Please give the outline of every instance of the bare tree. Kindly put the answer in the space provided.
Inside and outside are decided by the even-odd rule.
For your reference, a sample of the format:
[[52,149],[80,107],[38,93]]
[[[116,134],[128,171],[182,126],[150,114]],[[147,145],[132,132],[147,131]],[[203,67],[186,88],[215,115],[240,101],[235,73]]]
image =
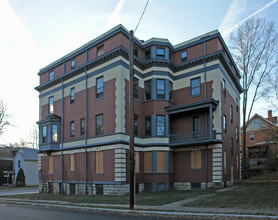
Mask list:
[[250,117],[254,103],[263,96],[261,91],[265,82],[267,84],[267,77],[272,73],[277,62],[275,55],[275,50],[277,46],[277,34],[274,28],[274,22],[268,23],[263,19],[259,18],[250,18],[241,26],[238,29],[235,33],[231,35],[232,52],[235,60],[242,74],[243,97],[242,101],[243,111],[243,168],[243,178],[246,178],[247,165],[246,154],[246,125]]
[[11,122],[10,124],[9,120],[11,117],[10,113],[9,115],[7,109],[7,105],[2,101],[4,100],[0,100],[0,137],[4,132],[5,128],[11,125]]
[[278,64],[277,62],[277,67],[275,72],[269,76],[268,77],[268,82],[265,86],[264,84],[264,89],[262,93],[262,95],[267,102],[275,109],[278,110]]

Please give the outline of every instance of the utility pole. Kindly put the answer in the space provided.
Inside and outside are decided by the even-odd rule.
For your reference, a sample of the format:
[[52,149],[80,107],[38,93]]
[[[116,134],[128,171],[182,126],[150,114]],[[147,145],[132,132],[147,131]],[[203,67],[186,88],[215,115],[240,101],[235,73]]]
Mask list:
[[133,77],[134,73],[133,68],[133,30],[131,30],[130,33],[130,38],[129,59],[129,108],[129,133],[130,137],[129,142],[129,149],[130,169],[130,209],[134,209],[135,207],[135,192],[134,188],[135,184],[135,177],[134,173],[135,169],[134,150],[134,94],[133,87],[134,89],[133,81]]

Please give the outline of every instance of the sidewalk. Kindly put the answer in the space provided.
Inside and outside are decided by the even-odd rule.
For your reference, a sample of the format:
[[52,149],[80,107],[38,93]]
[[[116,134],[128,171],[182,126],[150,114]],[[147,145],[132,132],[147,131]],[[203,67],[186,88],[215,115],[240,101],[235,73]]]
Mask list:
[[10,204],[27,205],[47,207],[51,207],[71,209],[86,210],[117,212],[128,212],[146,214],[170,215],[181,216],[193,216],[214,217],[225,218],[223,217],[242,218],[246,218],[273,219],[278,219],[278,209],[245,209],[223,208],[211,208],[189,207],[185,207],[184,204],[211,196],[215,195],[217,192],[221,192],[234,189],[238,186],[234,186],[228,188],[220,189],[214,193],[196,196],[188,199],[167,204],[160,206],[148,206],[138,205],[135,210],[130,210],[129,205],[117,204],[101,204],[83,203],[79,203],[59,201],[37,200],[27,200],[8,198],[0,198],[0,203]]
[[30,194],[39,193],[39,189],[38,186],[34,186],[33,188],[33,186],[21,187],[16,187],[4,186],[6,187],[1,186],[0,191],[0,196],[16,195],[25,194]]

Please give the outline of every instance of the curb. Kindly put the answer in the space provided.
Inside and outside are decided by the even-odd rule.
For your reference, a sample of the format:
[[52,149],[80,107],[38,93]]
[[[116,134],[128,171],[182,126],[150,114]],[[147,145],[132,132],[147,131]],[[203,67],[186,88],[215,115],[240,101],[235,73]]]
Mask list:
[[211,213],[199,212],[167,211],[153,210],[140,208],[136,210],[131,210],[124,207],[120,209],[121,208],[111,208],[99,207],[95,207],[72,205],[43,203],[34,202],[18,201],[13,201],[1,199],[0,203],[12,204],[19,205],[24,205],[41,207],[54,208],[58,208],[71,209],[87,211],[98,211],[113,212],[122,213],[155,215],[176,216],[183,217],[181,216],[187,217],[191,216],[202,217],[217,217],[222,218],[220,217],[240,218],[263,219],[278,219],[278,216],[266,215],[258,214],[260,215],[252,214],[244,214],[222,213]]

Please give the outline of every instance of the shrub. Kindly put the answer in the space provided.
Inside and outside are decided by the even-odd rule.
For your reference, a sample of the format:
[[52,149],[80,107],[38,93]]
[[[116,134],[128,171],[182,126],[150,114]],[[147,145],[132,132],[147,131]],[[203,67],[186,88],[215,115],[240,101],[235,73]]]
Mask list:
[[17,175],[16,180],[16,187],[20,187],[25,186],[25,179],[24,170],[23,172],[22,168],[20,168]]

